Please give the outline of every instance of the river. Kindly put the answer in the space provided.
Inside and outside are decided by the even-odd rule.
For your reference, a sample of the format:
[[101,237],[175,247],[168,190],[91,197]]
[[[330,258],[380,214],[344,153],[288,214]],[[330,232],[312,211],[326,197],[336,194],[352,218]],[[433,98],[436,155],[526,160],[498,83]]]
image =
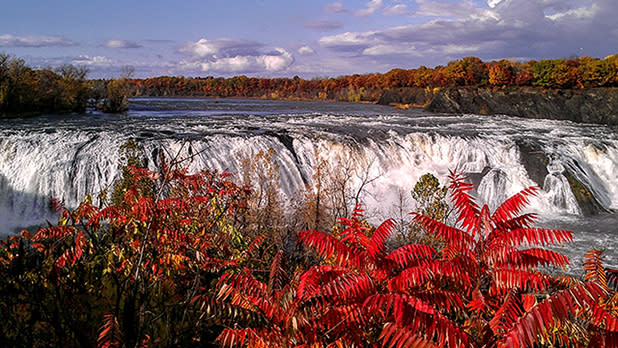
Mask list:
[[[609,264],[617,264],[618,233],[618,132],[616,128],[563,121],[525,119],[503,116],[461,115],[437,114],[418,109],[403,110],[370,104],[230,99],[170,99],[140,98],[131,100],[129,113],[121,115],[108,115],[92,112],[81,115],[47,115],[25,119],[0,120],[0,235],[14,233],[21,228],[56,221],[48,202],[51,197],[60,199],[69,207],[75,207],[86,194],[108,189],[119,175],[119,147],[130,139],[135,139],[145,147],[150,167],[155,167],[159,151],[193,158],[185,163],[191,172],[206,168],[239,173],[245,159],[272,148],[278,165],[283,193],[290,196],[312,181],[317,162],[325,160],[332,165],[346,165],[372,179],[362,197],[369,215],[376,221],[392,215],[400,192],[409,192],[422,174],[432,173],[444,183],[450,170],[456,169],[469,175],[478,188],[475,194],[480,202],[494,208],[505,198],[532,184],[541,187],[539,195],[533,199],[529,209],[539,214],[542,227],[574,229],[576,241],[565,248],[566,253],[579,259],[584,251],[594,247],[607,251]],[[581,183],[594,197],[597,214],[589,217],[588,208],[579,205],[569,185],[568,177]],[[404,208],[413,210],[413,202]],[[363,180],[359,174],[354,180]]]

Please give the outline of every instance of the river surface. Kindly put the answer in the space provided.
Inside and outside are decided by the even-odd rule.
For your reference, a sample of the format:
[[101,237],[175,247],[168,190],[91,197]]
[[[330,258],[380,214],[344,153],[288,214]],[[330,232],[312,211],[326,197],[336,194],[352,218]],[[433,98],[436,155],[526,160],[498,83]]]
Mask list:
[[[362,196],[369,215],[376,221],[393,215],[400,191],[408,195],[421,174],[432,173],[444,183],[450,170],[456,169],[467,174],[479,188],[475,193],[478,201],[494,208],[507,197],[531,185],[541,186],[540,194],[533,199],[529,209],[540,215],[542,227],[574,229],[576,239],[563,250],[578,262],[585,251],[591,248],[605,250],[608,263],[617,266],[618,226],[618,130],[610,127],[549,120],[534,120],[500,116],[434,114],[418,109],[404,110],[368,104],[227,99],[165,99],[143,98],[131,100],[129,112],[123,115],[106,115],[94,112],[69,116],[47,115],[26,119],[0,120],[0,235],[14,233],[24,227],[57,221],[47,204],[52,197],[60,199],[69,207],[76,207],[86,194],[108,189],[119,175],[120,146],[132,138],[145,146],[149,166],[155,167],[160,152],[193,158],[185,163],[192,172],[202,169],[226,170],[242,175],[243,162],[262,151],[275,150],[273,159],[278,165],[282,192],[290,196],[312,182],[317,164],[324,161],[333,166],[351,167],[358,184],[365,178],[372,178]],[[588,216],[573,194],[567,177],[577,180],[593,195],[599,214]],[[414,203],[406,199],[406,209],[414,210]]]

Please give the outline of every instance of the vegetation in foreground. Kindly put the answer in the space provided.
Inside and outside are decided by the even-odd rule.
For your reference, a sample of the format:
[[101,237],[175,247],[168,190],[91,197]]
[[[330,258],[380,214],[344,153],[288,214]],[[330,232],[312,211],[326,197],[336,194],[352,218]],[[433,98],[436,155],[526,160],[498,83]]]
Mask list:
[[[72,212],[53,202],[60,216],[58,224],[9,238],[0,249],[0,345],[10,347],[197,347],[215,345],[227,347],[618,347],[618,271],[604,268],[601,253],[592,249],[586,256],[583,280],[557,273],[556,268],[567,266],[569,258],[546,247],[572,241],[571,231],[534,227],[535,215],[521,213],[536,189],[531,187],[506,200],[494,211],[478,205],[468,193],[472,188],[459,173],[451,173],[448,191],[455,221],[449,225],[441,193],[447,191],[427,175],[415,192],[429,197],[419,213],[413,213],[413,223],[403,229],[390,219],[375,227],[366,222],[360,205],[331,224],[327,203],[344,191],[328,190],[327,177],[322,177],[319,185],[300,194],[292,221],[282,222],[276,184],[264,180],[274,168],[266,153],[246,164],[255,170],[254,189],[232,182],[230,175],[206,171],[191,175],[177,168],[178,161],[161,161],[160,169],[152,172],[139,166],[139,147],[128,146],[124,176],[114,187],[109,200],[104,192],[98,207],[89,196]],[[300,232],[286,230],[304,226]]]

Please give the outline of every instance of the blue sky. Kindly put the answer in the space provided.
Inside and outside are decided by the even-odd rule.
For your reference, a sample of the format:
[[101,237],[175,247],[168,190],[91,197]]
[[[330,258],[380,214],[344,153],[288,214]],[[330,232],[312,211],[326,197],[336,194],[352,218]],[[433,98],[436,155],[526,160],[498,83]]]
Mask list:
[[506,58],[522,60],[576,56],[604,57],[618,52],[618,0],[375,0],[367,1],[197,0],[165,1],[33,0],[4,0],[0,16],[0,52],[24,58],[29,65],[37,67],[56,66],[69,63],[89,67],[91,78],[117,78],[123,66],[133,66],[137,77],[168,75],[199,76],[226,76],[242,75],[268,77],[297,75],[306,78],[359,73],[385,72],[393,68],[416,68],[422,65],[433,67],[466,56],[476,56],[488,61]]

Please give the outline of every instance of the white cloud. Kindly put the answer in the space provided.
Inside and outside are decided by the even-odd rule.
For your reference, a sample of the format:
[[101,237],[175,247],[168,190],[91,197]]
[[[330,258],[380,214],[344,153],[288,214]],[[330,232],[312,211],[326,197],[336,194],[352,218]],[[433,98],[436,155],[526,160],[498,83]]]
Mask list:
[[546,15],[546,17],[554,21],[571,19],[573,20],[590,19],[594,17],[600,9],[597,4],[593,4],[589,7],[582,7],[569,10],[564,12],[560,12],[550,15]]
[[111,39],[106,42],[106,46],[109,48],[116,49],[139,48],[143,47],[139,43],[132,41],[117,39]]
[[348,12],[340,2],[334,2],[336,3],[327,4],[325,7],[325,11],[331,13],[343,13]]
[[216,54],[220,49],[216,47],[216,43],[211,41],[210,42],[206,39],[201,39],[195,43],[191,43],[187,45],[186,50],[199,57],[204,57]]
[[181,50],[181,52],[190,54],[198,58],[202,58],[214,56],[228,58],[237,56],[254,55],[259,55],[258,50],[264,45],[253,41],[233,39],[220,39],[210,40],[203,38],[195,42],[188,42]]
[[301,47],[297,50],[298,54],[303,55],[311,55],[315,53],[315,51],[310,47],[305,45]]
[[68,39],[58,36],[16,36],[9,34],[0,35],[0,47],[38,47],[61,46],[74,46],[78,44]]
[[383,1],[381,0],[371,0],[366,4],[366,8],[364,9],[358,10],[353,12],[354,14],[358,16],[365,17],[373,14],[379,10],[383,8]]
[[243,72],[249,70],[251,63],[249,57],[238,56],[230,58],[222,58],[211,61],[201,63],[197,64],[201,69],[203,71],[211,71],[232,73],[236,73]]
[[275,48],[270,51],[264,51],[264,45],[251,41],[232,39],[223,39],[209,40],[204,38],[194,42],[189,42],[181,49],[181,53],[188,55],[188,59],[180,63],[184,69],[190,69],[199,70],[203,72],[213,72],[227,74],[261,72],[271,72],[282,71],[288,67],[294,62],[294,58],[289,52],[282,48]]
[[399,55],[418,56],[419,53],[414,46],[410,46],[406,47],[403,45],[396,45],[380,44],[378,45],[372,46],[365,49],[362,52],[363,55],[374,56],[395,55]]
[[449,44],[444,46],[442,51],[446,54],[449,55],[453,56],[454,55],[458,55],[463,56],[472,54],[476,52],[480,49],[480,45],[450,44]]
[[384,15],[394,16],[405,15],[409,14],[408,8],[406,4],[398,4],[393,6],[385,8],[383,12]]
[[497,6],[502,0],[488,0],[487,3],[489,7],[493,8]]
[[330,36],[326,36],[319,39],[319,44],[324,47],[345,49],[347,47],[352,47],[367,46],[375,42],[374,32],[359,33],[349,32],[344,33]]
[[337,2],[331,3],[326,5],[325,11],[331,13],[351,13],[357,16],[362,17],[366,17],[375,13],[380,10],[384,7],[383,0],[372,0],[367,3],[365,8],[357,10],[350,10],[345,8],[341,2]]
[[104,56],[96,56],[92,57],[87,55],[80,55],[80,56],[72,59],[71,63],[76,65],[80,65],[100,67],[108,67],[114,64],[114,61]]
[[260,66],[258,67],[264,66],[265,69],[270,72],[283,70],[289,66],[294,60],[291,54],[285,50],[281,48],[276,48],[275,51],[279,54],[269,54],[260,56],[256,58],[256,63]]

